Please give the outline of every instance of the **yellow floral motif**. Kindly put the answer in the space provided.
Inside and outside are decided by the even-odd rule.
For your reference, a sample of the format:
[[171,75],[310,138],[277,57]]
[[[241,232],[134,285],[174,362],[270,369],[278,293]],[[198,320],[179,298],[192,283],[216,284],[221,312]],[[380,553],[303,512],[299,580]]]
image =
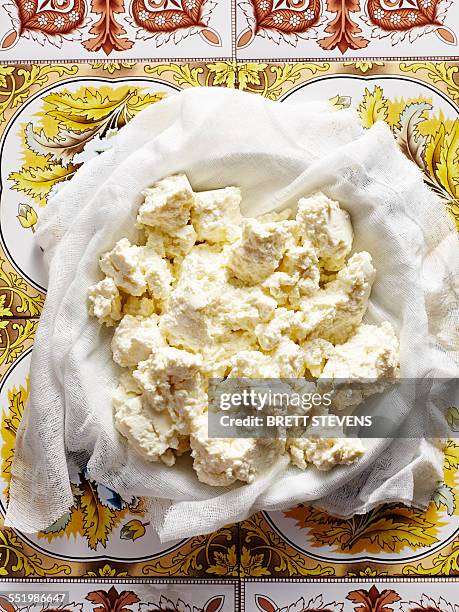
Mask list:
[[240,558],[240,564],[238,564],[235,544],[225,552],[214,552],[214,563],[208,567],[208,573],[227,577],[236,576],[247,577],[266,576],[270,574],[269,570],[264,564],[264,557],[262,553],[252,554],[251,550],[244,546],[242,548]]
[[459,85],[455,78],[459,71],[459,67],[457,65],[449,66],[444,62],[415,62],[411,63],[400,63],[400,70],[404,72],[411,72],[415,73],[425,71],[430,80],[435,83],[444,83],[447,92],[453,100],[458,101],[459,99]]
[[10,321],[5,319],[0,321],[0,340],[1,344],[0,353],[0,367],[7,364],[11,364],[24,350],[27,343],[32,341],[37,327],[38,321],[35,319],[22,319]]
[[216,551],[214,554],[214,563],[208,566],[208,573],[227,577],[238,576],[238,563],[236,551],[236,546],[234,545],[228,547],[227,551]]
[[252,551],[243,546],[241,551],[240,568],[240,573],[241,577],[253,577],[266,576],[270,574],[268,568],[264,566],[264,557],[262,553],[252,554]]
[[201,86],[206,84],[203,78],[204,74],[204,70],[201,66],[196,67],[192,67],[188,64],[178,64],[170,63],[172,64],[146,65],[144,68],[145,73],[147,74],[160,76],[167,72],[172,73],[174,82],[181,86]]
[[47,529],[40,533],[38,537],[50,540],[64,536],[68,538],[72,535],[84,537],[90,549],[95,550],[100,546],[105,547],[113,530],[128,513],[144,515],[144,501],[136,499],[130,504],[124,503],[121,508],[110,505],[100,497],[99,487],[96,483],[81,476],[79,484],[73,484],[74,504],[67,513]]
[[344,62],[344,66],[348,66],[353,67],[357,70],[362,71],[360,72],[365,73],[372,69],[376,66],[381,67],[379,66],[384,66],[384,62],[376,61],[374,62]]
[[445,523],[440,520],[440,513],[433,504],[425,513],[417,510],[391,504],[381,506],[363,515],[356,515],[348,519],[342,519],[330,516],[319,510],[309,506],[301,505],[285,512],[286,516],[295,519],[298,526],[304,529],[310,536],[309,540],[312,547],[330,546],[333,551],[353,553],[366,552],[377,553],[382,551],[399,552],[407,547],[415,550],[421,547],[429,546],[437,542],[439,530]]
[[459,541],[455,540],[448,549],[450,549],[446,552],[441,552],[433,559],[431,567],[422,563],[415,566],[413,565],[407,565],[403,567],[403,575],[417,575],[440,576],[457,575],[459,572]]
[[101,69],[108,72],[109,74],[113,74],[117,71],[123,69],[129,69],[133,68],[136,64],[136,62],[99,62],[91,64],[91,67],[93,70],[102,68]]
[[14,72],[14,66],[0,66],[0,88],[3,88],[7,86],[7,77],[10,77]]
[[170,558],[163,560],[156,560],[144,566],[142,570],[144,575],[167,576],[180,576],[201,573],[205,567],[208,573],[219,575],[232,575],[237,576],[237,559],[235,546],[229,544],[233,539],[233,533],[231,529],[226,527],[209,535],[194,536]]
[[456,222],[459,230],[459,163],[459,120],[445,118],[441,112],[437,115],[432,113],[432,100],[422,96],[412,100],[391,100],[385,97],[381,87],[375,85],[372,90],[366,88],[361,102],[358,108],[364,127],[369,128],[378,120],[386,121],[391,128],[400,147],[407,157],[417,164],[424,173],[426,182],[433,191],[442,198]]
[[338,94],[328,100],[332,106],[335,110],[341,110],[349,107],[351,103],[351,98],[348,96],[342,96]]
[[[393,504],[381,506],[364,515],[357,515],[349,519],[338,519],[312,507],[301,505],[286,512],[286,516],[295,519],[297,524],[309,534],[309,543],[311,547],[330,546],[333,551],[355,554],[362,552],[377,553],[385,551],[400,552],[407,547],[414,550],[437,543],[440,529],[444,524],[444,510],[450,515],[459,516],[459,505],[456,501],[457,479],[459,468],[459,445],[453,440],[449,440],[444,452],[444,483],[440,484],[441,497],[437,495],[426,511],[422,511]],[[404,573],[428,573],[434,575],[449,574],[459,563],[459,545],[453,545],[448,553],[440,553],[433,561],[433,567],[413,566],[405,566]]]
[[[130,87],[113,88],[104,86],[97,88],[82,88],[73,93],[66,90],[62,90],[44,96],[41,110],[37,114],[37,122],[27,124],[22,135],[22,149],[24,161],[21,170],[10,173],[9,178],[13,183],[12,188],[29,196],[40,206],[45,206],[51,190],[64,181],[69,180],[80,166],[82,162],[75,162],[75,157],[82,152],[96,136],[100,139],[108,138],[113,131],[123,126],[134,116],[149,105],[162,99],[166,93],[142,93],[143,89]],[[24,215],[20,213],[17,218],[24,228]]]
[[18,213],[17,217],[22,227],[25,228],[30,229],[35,233],[35,226],[37,222],[38,218],[35,209],[31,206],[22,202],[18,207]]
[[105,565],[98,568],[97,567],[97,571],[88,571],[84,576],[91,577],[125,577],[128,575],[126,571],[119,571],[115,568],[112,568],[109,564],[105,564]]
[[371,127],[377,120],[386,120],[388,115],[387,102],[384,97],[382,88],[376,85],[371,93],[368,88],[366,89],[361,103],[358,108],[363,126],[367,128]]
[[146,73],[160,76],[165,73],[170,73],[177,84],[181,86],[223,86],[258,93],[270,99],[277,99],[281,94],[285,85],[289,83],[294,84],[307,71],[314,75],[318,72],[326,72],[331,65],[327,63],[295,63],[269,66],[264,63],[239,63],[232,61],[227,62],[217,62],[206,64],[206,72],[203,67],[193,67],[188,64],[181,65],[175,64],[147,65],[144,69]]
[[260,78],[259,83],[248,83],[246,89],[261,94],[269,99],[275,100],[280,97],[286,84],[295,84],[305,72],[310,72],[313,76],[318,72],[325,72],[330,68],[330,64],[326,63],[285,63],[278,65],[272,65],[260,72]]
[[217,86],[222,85],[229,88],[237,88],[237,62],[218,62],[214,63],[206,64],[210,74],[214,76],[213,80],[213,84]]
[[[129,512],[144,515],[144,505],[142,501],[137,499],[128,504],[124,503],[119,498],[118,503],[121,508],[113,506],[101,500],[98,485],[92,481],[81,476],[79,483],[73,485],[75,500],[74,504],[66,514],[38,536],[49,541],[57,537],[81,536],[86,539],[89,547],[95,551],[99,545],[105,547],[112,531]],[[4,491],[7,498],[9,485],[11,477],[11,466],[13,459],[17,431],[24,411],[29,392],[29,379],[27,378],[25,384],[8,390],[8,408],[3,407],[1,426],[1,435],[3,443],[1,453],[3,477],[6,483]]]
[[[15,307],[16,311],[19,316],[29,316],[34,317],[40,315],[44,302],[44,296],[32,290],[27,284],[22,277],[17,274],[12,268],[7,270],[8,264],[0,258],[0,290],[1,300],[0,304],[3,309],[3,316],[12,316],[12,308]],[[29,325],[22,333],[18,334],[18,338],[22,337],[19,343],[26,339],[35,329],[34,325],[32,330]],[[1,353],[6,355],[6,352]],[[0,364],[2,362],[0,357]]]
[[[79,166],[75,166],[71,164],[66,167],[62,167],[59,163],[49,163],[40,167],[29,168],[24,166],[20,172],[14,172],[9,175],[9,179],[14,181],[13,189],[24,193],[32,197],[36,203],[43,207],[46,203],[47,197],[51,189],[61,182],[72,178]],[[23,227],[20,216],[17,216]]]
[[149,525],[149,522],[143,523],[137,519],[133,519],[124,524],[121,530],[120,534],[120,538],[134,541],[144,536],[146,532],[146,526]]
[[8,390],[8,409],[2,411],[1,432],[3,443],[1,451],[3,480],[5,481],[5,486],[3,491],[8,501],[9,486],[11,475],[11,466],[14,455],[15,444],[18,427],[22,417],[24,409],[29,393],[29,377],[27,377],[26,382],[24,386],[20,385],[18,388],[14,387]]
[[33,576],[43,577],[61,575],[69,575],[71,570],[68,565],[55,563],[51,566],[45,566],[41,557],[36,553],[32,551],[28,552],[25,550],[24,545],[16,534],[12,531],[3,527],[0,531],[0,576],[11,576],[13,572],[15,576],[21,575],[26,577]]
[[[250,555],[256,559],[251,563],[258,575],[266,575],[262,568],[266,568],[269,574],[281,574],[289,576],[335,576],[335,567],[327,565],[322,565],[316,562],[311,566],[309,560],[299,553],[289,547],[287,543],[272,530],[267,529],[261,514],[255,514],[244,522],[244,541],[250,548]],[[248,573],[250,566],[249,562],[244,570]],[[263,556],[262,560],[259,555]]]
[[54,73],[60,76],[67,75],[75,75],[78,71],[78,66],[64,66],[58,65],[44,64],[42,65],[33,65],[28,68],[22,68],[7,66],[0,67],[0,123],[4,121],[5,117],[5,112],[9,109],[13,109],[23,103],[29,96],[32,90],[36,87],[41,87],[47,83],[50,75]]
[[258,63],[248,63],[242,64],[234,62],[218,62],[216,63],[207,64],[208,72],[214,75],[213,85],[223,85],[230,88],[237,88],[241,90],[248,90],[250,85],[260,86],[262,76],[268,64]]
[[363,569],[356,572],[349,571],[347,574],[348,577],[366,577],[387,576],[387,572],[381,572],[368,566]]

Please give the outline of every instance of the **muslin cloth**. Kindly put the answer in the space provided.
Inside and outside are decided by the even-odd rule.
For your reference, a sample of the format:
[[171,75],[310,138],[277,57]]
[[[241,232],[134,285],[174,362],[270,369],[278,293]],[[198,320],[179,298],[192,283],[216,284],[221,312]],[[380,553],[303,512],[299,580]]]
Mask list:
[[350,212],[355,234],[354,250],[370,251],[377,273],[366,321],[390,320],[399,335],[401,344],[401,372],[403,377],[450,377],[458,374],[458,292],[459,264],[457,236],[441,201],[424,185],[421,171],[402,155],[387,125],[381,121],[364,131],[354,110],[335,111],[325,102],[273,102],[256,95],[218,88],[195,88],[170,97],[144,110],[116,135],[111,149],[84,164],[75,177],[48,202],[35,235],[49,267],[48,293],[36,337],[31,366],[31,393],[17,438],[6,524],[30,533],[47,527],[73,504],[68,468],[86,469],[88,476],[123,495],[148,496],[152,521],[162,541],[210,532],[227,523],[241,520],[257,510],[279,510],[307,501],[343,517],[365,512],[381,502],[401,502],[425,508],[442,474],[442,452],[434,443],[420,439],[365,440],[366,453],[358,463],[324,473],[311,468],[302,473],[282,456],[269,472],[254,483],[218,489],[198,482],[189,458],[183,456],[173,468],[141,459],[113,426],[111,398],[120,374],[111,357],[110,342],[113,331],[102,327],[88,315],[87,288],[101,277],[97,259],[123,236],[132,237],[142,190],[164,176],[185,171],[196,191],[236,185],[243,191],[242,214],[253,216],[296,204],[299,197],[320,189]]

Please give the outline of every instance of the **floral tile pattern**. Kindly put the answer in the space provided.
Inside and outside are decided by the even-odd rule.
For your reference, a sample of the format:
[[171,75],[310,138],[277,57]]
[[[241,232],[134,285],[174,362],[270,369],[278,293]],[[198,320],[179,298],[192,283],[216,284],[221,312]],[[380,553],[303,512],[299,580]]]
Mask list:
[[101,0],[67,0],[63,3],[56,0],[0,0],[0,61],[43,60],[102,60],[108,57],[116,61],[122,57],[123,62],[135,58],[200,58],[233,57],[234,26],[233,7],[231,0],[112,0],[108,2]]
[[421,56],[441,58],[456,56],[459,30],[459,16],[456,2],[449,0],[403,0],[392,2],[381,0],[348,0],[344,2],[333,0],[316,0],[292,2],[288,0],[236,0],[237,6],[236,19],[237,23],[236,50],[238,59],[294,58],[341,59],[348,57],[355,58],[417,58]]
[[142,58],[167,59],[266,59],[300,59],[419,58],[452,59],[456,56],[459,31],[458,0],[400,0],[388,2],[384,0],[225,0],[116,0],[109,2],[98,0],[0,0],[0,61],[22,61],[30,59],[52,61],[104,61],[131,63]]
[[458,608],[457,582],[445,579],[437,582],[429,582],[398,580],[386,580],[378,578],[377,580],[367,580],[349,579],[345,581],[267,581],[245,580],[242,586],[242,610],[254,612],[317,612],[321,610],[331,612],[420,612],[429,610],[439,612],[456,612]]
[[238,581],[205,580],[193,582],[174,580],[161,581],[151,580],[125,580],[115,578],[111,580],[104,579],[70,580],[62,579],[58,581],[48,580],[44,582],[37,580],[32,583],[23,582],[19,585],[4,579],[0,580],[0,606],[9,612],[41,610],[45,611],[66,610],[74,612],[174,612],[239,612]]
[[[143,499],[132,497],[127,499],[87,478],[81,473],[74,473],[71,478],[75,501],[69,512],[44,531],[34,535],[17,533],[7,528],[0,530],[0,575],[20,577],[79,576],[114,577],[149,576],[153,577],[212,576],[238,576],[237,538],[238,532],[235,526],[224,528],[208,536],[197,536],[188,540],[161,544],[150,526],[147,507]],[[6,321],[8,333],[14,338],[29,333],[29,337],[14,345],[16,353],[10,360],[8,372],[0,382],[1,491],[0,496],[0,516],[4,516],[17,429],[23,414],[29,392],[29,373],[33,332],[38,319],[11,319],[0,322],[0,327]],[[10,328],[15,326],[19,329],[11,333]]]
[[[49,198],[86,161],[110,146],[110,137],[141,109],[185,88],[201,85],[236,87],[274,100],[326,98],[337,108],[354,105],[367,128],[380,118],[388,123],[404,152],[419,164],[427,182],[444,200],[452,215],[459,221],[459,179],[456,160],[459,154],[459,63],[422,61],[389,62],[376,60],[275,63],[246,61],[146,62],[117,61],[113,51],[110,63],[0,65],[0,415],[1,458],[0,515],[4,514],[16,434],[29,392],[28,375],[33,340],[46,291],[46,271],[33,240],[34,227]],[[124,499],[85,477],[84,473],[71,475],[76,500],[70,511],[46,531],[33,536],[0,529],[0,576],[22,579],[55,578],[61,582],[68,576],[112,581],[97,586],[78,583],[79,592],[72,590],[70,609],[106,609],[118,602],[122,590],[135,593],[122,604],[125,610],[162,610],[211,611],[236,609],[235,599],[210,582],[199,598],[187,582],[176,587],[173,577],[224,578],[234,594],[233,580],[245,577],[246,610],[326,610],[359,608],[358,612],[411,612],[411,600],[419,610],[429,607],[440,612],[459,612],[439,589],[409,590],[401,581],[396,587],[372,583],[348,584],[352,580],[395,575],[432,577],[459,575],[459,509],[458,494],[459,444],[451,440],[445,456],[445,479],[428,511],[420,512],[392,505],[345,522],[303,505],[285,512],[255,515],[241,524],[183,541],[160,544],[151,528],[144,499]],[[140,591],[141,580],[162,581],[155,598]],[[269,578],[289,579],[289,583],[272,583]],[[92,599],[87,598],[93,590],[104,594]],[[381,593],[392,590],[400,597],[385,596]],[[329,582],[307,583],[308,577]],[[117,584],[126,577],[129,587]],[[343,576],[346,582],[333,582]],[[445,583],[448,594],[452,583]]]

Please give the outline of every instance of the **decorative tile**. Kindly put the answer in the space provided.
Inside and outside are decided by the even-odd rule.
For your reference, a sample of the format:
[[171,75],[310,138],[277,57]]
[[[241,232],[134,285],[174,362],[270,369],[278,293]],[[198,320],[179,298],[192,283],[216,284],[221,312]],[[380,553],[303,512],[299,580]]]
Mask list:
[[8,318],[0,320],[0,384],[4,384],[5,375],[10,370],[17,359],[32,347],[34,338],[38,323],[38,318]]
[[[110,146],[110,136],[145,107],[190,86],[215,84],[221,64],[194,63],[190,64],[167,63],[163,64],[141,64],[128,68],[124,65],[32,65],[0,67],[0,151],[8,151],[8,155],[0,154],[0,235],[6,257],[29,286],[28,295],[37,295],[45,291],[47,275],[41,254],[33,239],[34,227],[49,195],[59,189],[63,182],[71,178],[83,162]],[[37,316],[33,303],[22,304],[16,291],[16,309],[10,313],[25,316]],[[85,116],[90,109],[93,119],[89,124]],[[235,75],[236,71],[232,64],[228,64]],[[14,283],[12,279],[6,279],[4,283]],[[0,284],[3,277],[0,270]]]
[[110,580],[75,580],[65,579],[55,580],[47,578],[46,580],[18,581],[0,580],[0,606],[7,612],[45,610],[65,610],[77,612],[175,612],[183,611],[196,612],[238,612],[239,607],[238,581],[222,580],[202,580],[193,582],[182,580],[148,580],[132,579],[128,581],[114,578]]
[[[238,66],[238,84],[241,89],[263,95],[273,100],[306,101],[316,99],[328,99],[338,109],[352,105],[359,111],[364,127],[370,127],[376,120],[383,120],[388,123],[401,147],[425,174],[426,183],[443,198],[459,226],[459,184],[450,178],[449,172],[455,172],[455,165],[450,162],[458,156],[459,108],[459,64],[442,62],[363,62],[344,64],[317,62],[316,63],[242,64]],[[432,156],[436,145],[442,150],[440,156],[441,162],[437,165]],[[414,154],[414,147],[418,147],[419,156]]]
[[[1,160],[0,229],[2,244],[0,255],[0,369],[1,381],[3,494],[0,503],[0,511],[4,514],[10,468],[17,428],[27,399],[30,352],[46,287],[46,274],[41,255],[33,241],[34,226],[50,194],[83,163],[109,145],[108,132],[112,133],[143,108],[186,87],[202,84],[212,85],[218,74],[213,64],[193,63],[140,64],[133,66],[113,63],[100,65],[31,65],[0,67],[0,112]],[[75,503],[70,512],[45,532],[34,535],[19,534],[5,528],[0,534],[10,554],[0,556],[0,574],[4,571],[10,576],[90,575],[101,576],[237,576],[237,528],[229,527],[210,535],[162,545],[152,530],[144,500],[125,499],[76,473],[72,479],[75,492]],[[97,124],[78,123],[88,109],[97,114]],[[73,134],[72,147],[66,149],[61,134],[64,129]],[[218,555],[223,548],[226,555],[224,564]],[[104,110],[110,100],[110,110]]]
[[[36,317],[40,315],[44,301],[44,293],[35,289],[22,277],[10,263],[4,251],[0,248],[0,319],[10,318],[25,318]],[[27,223],[31,218],[27,209],[27,217],[25,212],[28,205],[23,204],[21,208]],[[36,253],[37,249],[32,247],[31,254],[40,257],[41,253]],[[0,234],[2,228],[0,223]]]
[[354,516],[350,519],[337,519],[311,506],[301,505],[284,512],[258,513],[241,524],[241,575],[255,577],[263,576],[284,577],[313,576],[336,576],[340,577],[365,576],[426,576],[459,575],[459,507],[457,499],[458,493],[456,483],[459,464],[459,446],[450,440],[445,457],[445,483],[440,486],[431,505],[425,512],[394,504],[382,506],[367,514]]
[[[442,575],[459,573],[459,505],[458,492],[459,444],[451,439],[445,453],[445,482],[439,487],[434,501],[425,513],[394,505],[381,507],[368,514],[347,520],[336,519],[308,505],[283,512],[255,515],[241,525],[241,576],[330,576],[373,575]],[[458,70],[457,65],[442,63],[405,63],[361,62],[352,66],[322,63],[266,64],[259,63],[238,67],[250,71],[253,79],[244,81],[246,90],[260,93],[272,99],[293,100],[329,99],[337,108],[353,105],[358,111],[366,128],[379,119],[386,121],[392,129],[403,150],[420,164],[427,184],[443,198],[455,218],[459,221],[459,189],[448,177],[454,166],[446,160],[458,157],[456,138],[459,127],[458,113],[459,87],[456,77]],[[437,144],[441,149],[439,164],[433,160],[432,153]]]
[[[364,60],[357,62],[262,63],[241,61],[137,63],[126,61],[90,64],[0,66],[0,362],[1,454],[3,478],[0,511],[4,513],[10,465],[18,423],[27,397],[30,351],[46,287],[46,272],[33,242],[34,225],[49,196],[86,160],[110,145],[108,126],[118,128],[146,105],[191,86],[212,85],[235,87],[278,100],[328,98],[338,108],[354,104],[368,128],[377,118],[387,121],[406,152],[416,146],[427,183],[448,202],[452,213],[459,219],[459,192],[455,167],[458,151],[459,64],[443,62],[388,62]],[[240,526],[229,527],[210,535],[162,545],[152,531],[143,499],[125,499],[78,474],[72,475],[76,502],[69,513],[44,533],[33,536],[0,530],[0,575],[35,578],[40,576],[151,577],[191,576],[252,577],[303,577],[303,590],[295,596],[296,580],[289,580],[289,592],[271,591],[272,582],[246,582],[246,592],[253,584],[274,602],[273,611],[305,598],[303,609],[316,594],[304,577],[346,577],[340,585],[344,603],[353,576],[424,575],[432,585],[432,576],[459,575],[459,534],[457,493],[458,445],[450,441],[445,464],[445,481],[428,511],[423,513],[391,505],[345,522],[305,506],[284,513],[256,514]],[[100,110],[100,125],[82,130],[78,120],[87,109]],[[75,148],[64,145],[56,148],[64,129],[80,139]],[[201,610],[212,594],[205,599],[183,600]],[[104,115],[101,100],[111,100],[111,111]],[[257,602],[246,597],[247,610],[257,610]],[[71,600],[82,603],[88,591],[80,593]],[[63,108],[63,101],[72,101],[72,111]],[[422,593],[415,592],[411,600],[421,602]],[[313,604],[318,611],[331,599]],[[370,592],[372,584],[355,588]],[[180,609],[171,595],[171,604]],[[444,612],[436,598],[434,604]]]
[[386,580],[377,578],[377,580],[348,579],[344,581],[326,580],[277,581],[245,580],[241,586],[241,609],[250,612],[334,612],[420,612],[424,611],[451,612],[458,610],[458,582],[452,579],[442,579],[427,582],[399,579]]
[[[7,529],[0,530],[0,549],[7,547],[11,554],[0,554],[0,574],[12,577],[65,575],[80,576],[205,576],[238,576],[237,543],[237,527],[230,526],[210,535],[162,544],[151,527],[145,501],[140,498],[123,499],[120,495],[76,473],[71,475],[75,501],[69,512],[45,531],[35,534],[23,534]],[[4,517],[17,429],[25,408],[28,395],[32,337],[37,319],[6,320],[11,346],[8,352],[9,368],[0,383],[1,447],[0,515]],[[225,553],[224,561],[220,553],[223,549]],[[2,356],[0,344],[0,362]]]
[[234,24],[232,0],[118,0],[103,2],[96,0],[69,0],[63,3],[52,0],[0,0],[0,61],[18,62],[33,59],[39,61],[99,61],[107,59],[127,63],[136,58],[160,59],[233,57]]
[[292,59],[301,60],[381,58],[406,59],[423,57],[440,59],[457,57],[457,44],[459,29],[458,0],[402,0],[395,2],[386,2],[382,0],[352,0],[344,2],[314,0],[294,2],[287,0],[236,0],[236,52],[238,60],[271,59],[275,61]]

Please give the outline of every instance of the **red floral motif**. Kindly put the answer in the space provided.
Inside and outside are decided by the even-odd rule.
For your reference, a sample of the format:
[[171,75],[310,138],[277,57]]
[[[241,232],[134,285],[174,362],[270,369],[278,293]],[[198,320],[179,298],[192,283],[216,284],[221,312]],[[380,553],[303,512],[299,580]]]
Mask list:
[[401,598],[398,593],[391,589],[385,589],[380,592],[374,584],[369,590],[362,589],[351,591],[345,598],[358,605],[354,606],[355,612],[393,612],[393,606],[391,605],[401,600]]
[[297,38],[302,37],[309,32],[316,35],[312,30],[315,26],[319,25],[322,9],[320,0],[310,0],[305,8],[306,0],[269,0],[252,0],[239,4],[248,19],[250,26],[239,35],[237,43],[237,48],[243,48],[249,45],[257,34],[265,35],[277,42],[283,40],[291,44],[296,44]]
[[131,7],[132,24],[139,29],[138,38],[156,38],[158,46],[173,38],[177,42],[188,35],[197,33],[208,43],[214,46],[221,46],[222,42],[219,34],[213,29],[208,26],[208,19],[216,3],[210,0],[133,0]]
[[360,12],[360,0],[327,0],[327,9],[331,12],[335,13],[335,18],[329,22],[325,30],[329,35],[319,41],[320,46],[326,50],[331,50],[338,48],[343,55],[349,49],[358,50],[366,47],[369,41],[358,34],[361,33],[361,29],[352,19],[350,14]]
[[411,43],[417,36],[434,31],[445,42],[449,44],[456,44],[457,40],[454,32],[449,28],[443,25],[444,16],[451,3],[449,0],[368,0],[366,9],[368,16],[367,23],[373,28],[373,37],[391,36],[394,44],[404,39],[408,33]]
[[20,37],[31,38],[43,45],[46,41],[60,47],[63,39],[72,39],[79,37],[78,30],[85,20],[86,12],[86,5],[84,0],[46,0],[39,5],[38,0],[15,0],[4,5],[12,20],[14,29],[7,32],[0,43],[0,49],[9,49],[18,41]]
[[92,0],[92,11],[100,17],[92,26],[89,33],[96,36],[87,40],[83,44],[88,51],[97,51],[101,49],[108,55],[114,50],[123,51],[131,48],[134,43],[125,37],[126,31],[123,26],[118,23],[116,19],[116,15],[124,12],[124,0]]
[[101,590],[89,592],[85,598],[94,605],[94,612],[132,612],[131,605],[139,602],[140,600],[134,591],[122,591],[119,593],[113,585],[108,591]]

